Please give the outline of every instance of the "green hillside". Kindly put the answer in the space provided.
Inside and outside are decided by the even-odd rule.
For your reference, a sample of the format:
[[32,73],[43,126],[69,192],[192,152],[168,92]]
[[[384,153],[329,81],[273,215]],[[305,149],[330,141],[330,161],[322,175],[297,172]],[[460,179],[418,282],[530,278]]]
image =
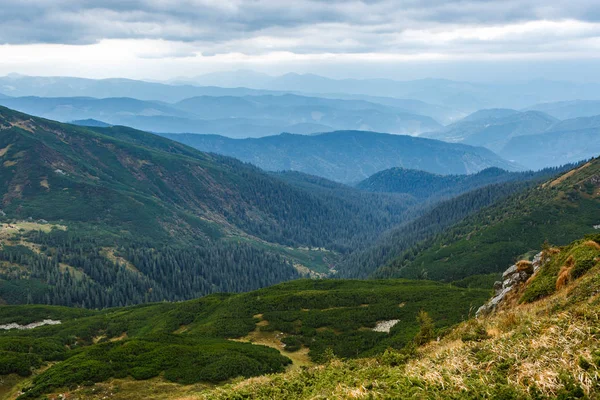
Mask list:
[[[458,196],[463,193],[469,192],[488,185],[514,181],[523,181],[535,179],[543,175],[547,175],[553,172],[550,168],[544,171],[511,172],[496,168],[488,168],[477,173],[468,175],[440,175],[428,173],[423,171],[400,168],[392,168],[377,173],[360,182],[355,186],[363,190],[374,192],[381,192],[400,193],[413,196],[420,200],[433,200]],[[558,167],[553,171],[559,172]]]
[[[437,340],[420,347],[414,352],[389,350],[377,357],[355,360],[334,358],[323,365],[255,379],[240,380],[215,388],[207,388],[191,398],[203,399],[339,399],[359,398],[376,399],[511,399],[526,400],[549,399],[597,399],[600,393],[600,342],[598,338],[598,319],[600,279],[600,237],[597,235],[548,252],[545,263],[534,280],[553,278],[553,285],[557,279],[555,267],[574,255],[576,269],[578,265],[586,265],[579,275],[574,275],[556,292],[531,302],[519,304],[518,294],[499,311],[485,318],[471,319],[460,324]],[[516,291],[527,291],[534,286],[526,282]],[[117,384],[102,387],[102,393],[109,393]]]
[[498,204],[480,211],[432,239],[421,242],[375,273],[379,277],[409,277],[426,276],[431,279],[452,281],[480,274],[499,273],[514,260],[540,248],[545,241],[557,245],[564,245],[581,236],[594,232],[600,213],[600,159],[595,159],[562,175],[519,194],[514,195]]
[[[20,398],[34,398],[56,389],[89,385],[112,378],[129,378],[144,380],[161,375],[164,380],[188,384],[199,382],[217,382],[240,376],[252,376],[282,371],[291,360],[323,361],[331,351],[338,356],[351,358],[381,353],[388,347],[403,348],[419,330],[416,316],[423,309],[433,317],[437,329],[443,329],[464,319],[489,296],[487,291],[462,289],[433,282],[394,280],[383,281],[299,280],[244,294],[215,294],[195,300],[177,303],[162,303],[97,311],[45,306],[3,306],[0,324],[13,323],[25,324],[47,320],[61,321],[60,325],[49,325],[27,330],[0,330],[0,375],[17,374],[26,377],[35,374],[20,385],[25,392]],[[379,321],[400,320],[388,333],[372,330]],[[250,343],[264,343],[281,351]],[[229,338],[241,338],[230,342]]]
[[330,196],[285,182],[252,166],[227,157],[206,154],[159,136],[124,127],[87,128],[53,122],[0,108],[0,194],[2,201],[0,226],[0,301],[13,304],[29,302],[94,307],[119,306],[151,301],[188,299],[215,292],[252,290],[311,273],[328,273],[339,254],[375,238],[382,231],[403,221],[414,201],[405,197],[373,194],[355,195],[351,201],[341,196]]

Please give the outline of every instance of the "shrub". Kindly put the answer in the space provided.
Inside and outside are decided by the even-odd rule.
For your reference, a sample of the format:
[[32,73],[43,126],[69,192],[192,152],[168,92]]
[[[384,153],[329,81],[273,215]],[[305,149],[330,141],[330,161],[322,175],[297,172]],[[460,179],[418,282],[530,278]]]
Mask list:
[[284,345],[285,350],[289,352],[294,352],[299,350],[302,346],[302,340],[297,336],[286,336],[281,340]]

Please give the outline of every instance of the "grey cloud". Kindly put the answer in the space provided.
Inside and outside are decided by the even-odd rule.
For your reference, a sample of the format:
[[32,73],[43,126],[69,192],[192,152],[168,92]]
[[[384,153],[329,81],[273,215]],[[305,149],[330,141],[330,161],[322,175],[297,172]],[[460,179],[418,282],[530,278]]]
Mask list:
[[[398,41],[398,35],[408,30],[442,30],[449,27],[495,25],[537,20],[558,20],[573,19],[592,22],[600,22],[600,6],[597,0],[366,0],[297,0],[293,2],[277,0],[54,0],[2,0],[0,11],[0,43],[18,44],[43,43],[89,44],[104,39],[160,39],[194,43],[203,54],[216,54],[235,51],[251,54],[263,52],[261,46],[253,43],[259,36],[285,40],[279,45],[276,39],[272,50],[287,50],[299,53],[318,51],[335,53],[350,52],[373,52],[416,51],[420,49],[436,49],[434,44]],[[487,48],[487,52],[503,51],[511,44],[499,42],[494,45],[476,40],[459,40],[453,43],[457,50]],[[539,38],[531,37],[520,43],[511,43],[516,51],[532,51],[541,45]],[[558,47],[565,39],[544,37],[546,41],[553,39]],[[187,51],[180,54],[168,55],[185,57],[195,54]],[[598,32],[587,32],[588,37],[598,37]]]

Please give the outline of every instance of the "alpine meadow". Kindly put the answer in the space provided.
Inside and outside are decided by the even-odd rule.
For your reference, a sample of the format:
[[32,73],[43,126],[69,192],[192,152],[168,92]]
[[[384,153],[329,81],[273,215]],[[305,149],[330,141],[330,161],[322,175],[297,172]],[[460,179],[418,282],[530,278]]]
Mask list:
[[155,400],[480,399],[501,400],[600,399],[600,61],[600,4],[592,0],[434,1],[300,0],[290,4],[273,0],[173,1],[2,0],[0,16],[0,400]]

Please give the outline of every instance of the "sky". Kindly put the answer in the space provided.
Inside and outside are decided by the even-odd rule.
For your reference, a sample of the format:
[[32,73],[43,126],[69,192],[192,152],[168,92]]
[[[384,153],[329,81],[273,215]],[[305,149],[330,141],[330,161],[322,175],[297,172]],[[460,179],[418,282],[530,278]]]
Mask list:
[[491,81],[544,79],[600,82],[600,1],[596,0],[328,0],[0,0],[0,74],[17,73],[32,75],[64,75],[96,78],[113,77],[158,80],[192,77],[212,72],[248,69],[276,75],[289,72],[314,73],[337,78],[364,78],[383,77],[396,79],[443,78],[462,80]]

